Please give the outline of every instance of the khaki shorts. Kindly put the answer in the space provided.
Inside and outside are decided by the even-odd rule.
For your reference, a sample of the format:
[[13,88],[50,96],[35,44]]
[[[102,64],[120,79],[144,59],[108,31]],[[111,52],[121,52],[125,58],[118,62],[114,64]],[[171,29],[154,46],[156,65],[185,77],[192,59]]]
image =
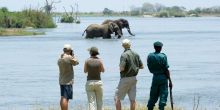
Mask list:
[[127,77],[120,79],[120,81],[118,87],[116,88],[115,97],[116,98],[121,99],[119,100],[123,100],[125,97],[127,93],[130,100],[135,100],[136,98],[136,86],[137,80],[135,76],[133,77]]

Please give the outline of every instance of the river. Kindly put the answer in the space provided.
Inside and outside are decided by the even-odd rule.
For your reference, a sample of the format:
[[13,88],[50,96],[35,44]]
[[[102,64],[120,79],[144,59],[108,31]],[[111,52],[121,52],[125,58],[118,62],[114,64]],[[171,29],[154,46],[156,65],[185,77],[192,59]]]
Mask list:
[[[85,88],[86,76],[83,72],[83,68],[84,62],[89,56],[87,49],[92,46],[97,46],[100,51],[99,57],[103,60],[106,71],[102,76],[104,84],[104,105],[112,107],[114,103],[113,99],[116,87],[119,81],[119,60],[120,56],[123,51],[121,44],[122,39],[94,39],[90,40],[84,39],[81,35],[85,28],[90,24],[95,23],[99,24],[106,19],[117,19],[117,17],[81,17],[81,24],[65,24],[57,23],[57,28],[51,29],[38,29],[46,33],[46,35],[33,36],[7,37],[0,37],[0,48],[1,52],[0,57],[0,110],[31,110],[40,107],[46,108],[55,106],[59,107],[60,91],[58,81],[59,76],[58,71],[57,60],[62,52],[63,44],[68,43],[72,45],[76,56],[79,60],[80,64],[74,68],[75,72],[75,80],[73,89],[74,93],[74,99],[70,101],[70,107],[75,110],[86,107],[87,99]],[[127,38],[131,39],[132,49],[138,53],[144,63],[145,68],[139,72],[137,77],[138,81],[137,86],[137,102],[143,104],[147,103],[149,96],[152,74],[148,71],[146,63],[146,58],[149,53],[154,51],[153,44],[156,40],[164,43],[163,52],[167,54],[170,67],[171,75],[174,84],[173,93],[175,106],[188,110],[192,110],[194,104],[194,96],[196,100],[199,96],[199,108],[210,110],[220,110],[220,82],[219,84],[220,76],[220,18],[216,17],[186,18],[152,18],[130,17],[125,17],[130,23],[131,31],[137,35],[132,38],[124,28],[123,32],[124,34],[123,38]],[[128,97],[121,104],[128,105]]]

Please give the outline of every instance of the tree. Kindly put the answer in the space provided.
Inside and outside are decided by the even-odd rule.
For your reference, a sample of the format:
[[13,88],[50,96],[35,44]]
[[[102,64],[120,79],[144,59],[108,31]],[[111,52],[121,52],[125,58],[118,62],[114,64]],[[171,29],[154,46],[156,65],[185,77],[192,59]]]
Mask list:
[[166,7],[164,5],[157,3],[154,5],[156,12],[159,12],[165,9]]
[[3,13],[7,13],[8,11],[7,7],[3,7],[0,9]]
[[113,14],[113,10],[107,9],[109,8],[104,8],[103,13],[105,15],[109,15]]
[[148,13],[151,13],[156,11],[154,5],[149,3],[144,3],[142,6],[142,12],[146,13],[144,12]]
[[131,11],[130,12],[131,16],[136,16],[141,15],[141,8],[137,7],[131,7]]
[[53,1],[55,0],[51,1],[51,3],[48,2],[48,0],[46,0],[46,4],[45,4],[44,8],[47,14],[51,14],[52,9],[56,8],[54,6],[55,3],[60,3],[61,1],[62,0],[57,1]]
[[196,8],[194,11],[197,13],[201,13],[202,11],[202,9],[200,8]]

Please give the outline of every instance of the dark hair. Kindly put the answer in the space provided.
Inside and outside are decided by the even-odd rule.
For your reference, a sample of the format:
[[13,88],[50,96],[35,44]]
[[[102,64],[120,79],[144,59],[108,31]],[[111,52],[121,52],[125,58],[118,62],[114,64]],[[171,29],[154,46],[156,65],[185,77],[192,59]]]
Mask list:
[[160,46],[154,46],[154,48],[156,52],[160,52],[162,49],[162,47]]
[[90,52],[91,57],[92,56],[95,56],[99,54],[98,52]]
[[70,52],[72,50],[66,49],[68,48],[63,48],[63,51],[66,52]]

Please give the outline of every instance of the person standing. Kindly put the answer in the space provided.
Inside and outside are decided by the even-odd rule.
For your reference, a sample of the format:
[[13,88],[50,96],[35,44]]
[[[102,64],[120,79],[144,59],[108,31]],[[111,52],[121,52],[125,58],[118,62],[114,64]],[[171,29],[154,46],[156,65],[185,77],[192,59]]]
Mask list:
[[[102,62],[100,58],[97,57],[98,54],[99,56],[98,48],[94,47],[91,47],[89,50],[90,54],[90,58],[89,58],[85,61],[84,68],[84,72],[87,73],[87,81],[85,86],[87,94],[88,100],[88,110],[102,110],[103,108],[103,90],[101,78],[101,72],[104,72],[104,67]],[[94,104],[96,103],[97,105]]]
[[156,102],[157,102],[158,98],[160,98],[159,105],[159,110],[164,110],[164,108],[166,105],[168,94],[168,79],[169,81],[169,87],[172,89],[173,86],[172,83],[170,76],[169,67],[167,59],[167,56],[163,53],[161,53],[162,48],[163,44],[160,42],[158,41],[154,43],[154,46],[155,52],[149,54],[147,60],[147,65],[149,70],[153,75],[153,76],[150,93],[150,99],[149,99],[147,107],[148,107],[148,110],[153,110],[154,107]]
[[138,73],[139,69],[143,69],[143,64],[138,54],[130,49],[131,45],[130,40],[126,39],[125,39],[122,41],[122,45],[124,49],[124,51],[121,56],[120,59],[120,66],[119,64],[120,70],[120,75],[121,79],[120,80],[117,88],[115,94],[115,102],[116,110],[121,110],[121,99],[122,101],[127,93],[130,101],[130,110],[135,110],[136,100],[135,102],[136,96],[136,85],[137,81],[136,77]]
[[79,64],[78,60],[74,57],[73,51],[70,44],[65,44],[63,50],[64,54],[63,52],[58,60],[59,72],[59,81],[61,93],[61,97],[60,102],[61,110],[68,110],[68,105],[69,99],[72,99],[73,93],[73,88],[72,88],[74,76],[73,66],[75,66]]

